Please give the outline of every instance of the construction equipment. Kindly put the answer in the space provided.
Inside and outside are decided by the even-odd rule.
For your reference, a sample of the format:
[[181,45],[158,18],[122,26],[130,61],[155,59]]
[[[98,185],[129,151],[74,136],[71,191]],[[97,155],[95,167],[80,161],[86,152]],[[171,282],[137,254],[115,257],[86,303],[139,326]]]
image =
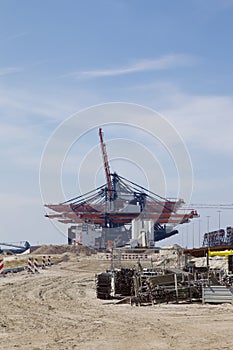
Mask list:
[[[12,243],[0,242],[0,254],[4,252],[5,251],[7,251],[13,254],[19,254],[23,253],[29,249],[30,249],[30,245],[28,241],[22,241],[24,242],[16,243]],[[1,249],[1,245],[2,246],[8,247],[4,249]]]
[[153,222],[153,228],[144,233],[150,236],[147,240],[155,242],[178,233],[179,232],[173,228],[178,225],[189,222],[193,218],[198,216],[196,210],[182,211],[182,206],[185,202],[181,199],[167,199],[123,177],[116,173],[111,173],[106,150],[106,146],[103,140],[102,128],[99,128],[99,135],[106,179],[106,183],[98,188],[59,204],[47,204],[46,207],[56,212],[56,213],[44,215],[51,219],[58,219],[59,222],[66,223],[85,223],[97,226],[103,228],[105,242],[117,238],[124,230],[125,225],[132,225],[132,222],[137,222],[138,232],[139,236],[144,230],[145,225],[150,226]]
[[228,258],[229,255],[233,255],[233,250],[229,250],[217,251],[210,251],[209,249],[208,253],[209,257],[220,256],[224,256],[222,257]]

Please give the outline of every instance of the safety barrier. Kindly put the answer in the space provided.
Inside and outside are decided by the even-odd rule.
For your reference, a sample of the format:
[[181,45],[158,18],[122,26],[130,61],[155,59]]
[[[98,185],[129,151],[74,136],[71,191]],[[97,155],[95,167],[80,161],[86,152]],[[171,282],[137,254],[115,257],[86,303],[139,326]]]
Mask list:
[[33,273],[32,266],[32,259],[30,256],[28,259],[28,273]]
[[0,275],[4,275],[4,260],[2,259],[0,259]]
[[216,286],[203,286],[202,291],[202,300],[203,304],[206,303],[232,303],[233,305],[233,288],[225,286],[218,285]]
[[34,273],[39,273],[38,267],[39,269],[38,259],[36,258],[34,258]]
[[28,259],[28,263],[27,270],[29,273],[39,273],[39,268],[45,269],[47,265],[48,266],[52,266],[51,257],[52,256],[48,256],[47,260],[47,264],[46,261],[46,256],[43,256],[42,259],[41,264],[38,263],[38,259],[36,258],[29,257]]
[[146,260],[148,259],[148,255],[146,254],[122,254],[121,259],[124,260]]
[[151,257],[146,254],[120,254],[122,255],[114,254],[105,254],[104,257],[107,260],[115,260],[119,259],[124,260],[144,260],[151,259],[149,258]]
[[[23,265],[21,266],[11,267],[7,268],[4,263],[4,259],[0,259],[0,276],[5,276],[9,273],[16,273],[21,272],[26,270],[29,273],[39,272],[39,268],[43,266],[43,263],[39,264],[37,258],[33,259],[34,258],[30,257],[29,256],[27,266]],[[48,256],[47,262],[47,264],[45,259],[45,266],[51,266],[57,263],[55,260],[55,262],[51,262],[51,256]]]
[[43,256],[42,259],[42,269],[45,269],[46,267],[46,256]]

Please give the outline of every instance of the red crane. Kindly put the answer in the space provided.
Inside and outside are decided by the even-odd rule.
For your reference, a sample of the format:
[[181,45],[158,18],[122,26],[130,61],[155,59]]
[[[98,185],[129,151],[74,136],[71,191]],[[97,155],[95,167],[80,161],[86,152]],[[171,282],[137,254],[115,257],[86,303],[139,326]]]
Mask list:
[[99,128],[99,133],[100,141],[102,152],[103,159],[105,172],[107,182],[107,186],[109,193],[109,197],[111,201],[113,198],[113,192],[111,180],[110,169],[108,161],[108,157],[107,156],[105,143],[103,141],[103,137],[102,130],[103,129]]
[[63,223],[78,223],[83,222],[98,225],[107,228],[121,227],[125,225],[131,224],[133,219],[140,218],[154,221],[155,233],[158,232],[156,241],[165,238],[179,232],[176,230],[168,234],[165,229],[161,226],[168,223],[174,226],[188,222],[193,218],[198,216],[196,210],[192,210],[181,212],[184,201],[181,199],[171,200],[164,198],[121,176],[116,173],[111,174],[107,156],[105,142],[104,144],[102,129],[99,127],[99,135],[104,165],[105,174],[107,183],[87,193],[71,199],[63,203],[57,204],[49,204],[44,206],[56,212],[56,214],[47,213],[46,217],[57,220]]

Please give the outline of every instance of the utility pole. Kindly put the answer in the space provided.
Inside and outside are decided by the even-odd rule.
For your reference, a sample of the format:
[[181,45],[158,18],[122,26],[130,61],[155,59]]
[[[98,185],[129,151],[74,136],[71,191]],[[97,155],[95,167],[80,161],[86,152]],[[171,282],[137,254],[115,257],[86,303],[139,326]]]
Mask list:
[[209,215],[205,217],[207,217],[207,226],[208,240],[208,249],[210,246],[210,237],[209,232],[210,234],[209,229],[209,222],[210,216]]
[[194,221],[192,224],[192,228],[193,242],[193,249],[195,246],[195,241],[194,236],[195,232],[194,227]]
[[220,222],[220,218],[221,210],[216,211],[218,212],[218,227],[220,231],[221,226]]
[[201,226],[200,223],[201,225],[201,220],[200,219],[198,220],[199,226],[199,239],[198,244],[199,242],[199,248],[201,246],[200,237]]
[[209,258],[210,242],[210,237],[209,232],[210,234],[209,229],[209,222],[210,216],[206,216],[207,218],[207,228],[208,238],[208,242],[207,257],[207,262],[208,278],[208,286],[209,284],[209,271],[210,267],[209,262]]

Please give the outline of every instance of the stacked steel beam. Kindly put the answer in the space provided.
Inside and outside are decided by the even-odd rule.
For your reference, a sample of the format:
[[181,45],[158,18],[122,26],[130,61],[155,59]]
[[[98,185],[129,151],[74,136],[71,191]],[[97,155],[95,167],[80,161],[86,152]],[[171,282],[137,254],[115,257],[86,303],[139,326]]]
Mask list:
[[124,296],[131,296],[133,293],[133,280],[134,270],[130,269],[122,269],[115,272],[115,294],[118,294]]
[[112,274],[108,272],[104,272],[106,273],[101,273],[96,275],[96,288],[97,298],[100,299],[110,299],[111,297],[111,284]]

